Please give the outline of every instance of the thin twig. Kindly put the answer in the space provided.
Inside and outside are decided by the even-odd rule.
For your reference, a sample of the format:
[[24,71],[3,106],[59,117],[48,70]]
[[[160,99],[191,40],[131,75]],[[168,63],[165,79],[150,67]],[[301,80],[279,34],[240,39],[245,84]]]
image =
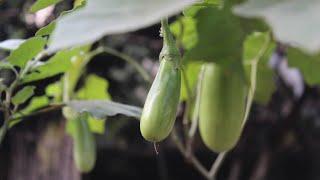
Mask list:
[[200,106],[200,97],[202,82],[203,77],[204,73],[204,65],[203,65],[199,74],[197,87],[196,92],[197,90],[196,94],[195,107],[193,115],[192,120],[191,128],[190,128],[188,136],[190,137],[194,137],[195,134],[198,126],[198,121]]
[[207,170],[196,157],[192,154],[188,156],[187,156],[185,148],[178,136],[175,129],[174,128],[171,134],[171,138],[176,145],[181,154],[185,157],[183,158],[188,158],[193,166],[206,178],[209,179],[208,172]]
[[3,107],[2,107],[4,114],[4,124],[1,128],[0,139],[0,145],[9,127],[9,121],[11,120],[11,116],[18,110],[18,106],[16,106],[11,110],[10,104],[11,106],[11,101],[12,95],[17,86],[20,85],[21,81],[27,73],[28,73],[35,63],[37,63],[40,59],[46,55],[46,51],[42,51],[31,61],[27,63],[27,65],[22,69],[21,73],[18,74],[16,78],[9,87],[9,88],[5,90],[5,99],[3,103]]
[[44,108],[33,113],[27,114],[29,115],[23,115],[22,113],[22,116],[14,117],[10,119],[10,121],[14,121],[17,120],[31,117],[40,115],[44,113],[46,113],[60,109],[64,106],[66,105],[64,104],[57,104],[53,105],[50,105]]
[[208,174],[211,180],[215,179],[216,176],[220,168],[223,161],[226,156],[227,152],[222,152],[224,153],[220,153],[213,164],[209,172],[209,174]]
[[198,125],[198,121],[200,104],[200,97],[202,82],[204,71],[205,70],[204,65],[201,68],[198,78],[198,81],[196,89],[196,97],[195,101],[194,110],[191,123],[191,126],[187,135],[187,139],[188,139],[186,147],[187,152],[187,156],[188,155],[192,154],[192,147],[194,139],[194,137],[196,133]]
[[263,46],[260,50],[257,55],[251,62],[251,67],[250,82],[250,86],[247,99],[246,107],[243,124],[242,125],[242,129],[243,129],[248,119],[248,118],[251,108],[253,102],[254,94],[255,96],[256,85],[257,69],[259,61],[263,55],[264,55],[268,48],[270,41],[270,34],[268,34],[267,38]]

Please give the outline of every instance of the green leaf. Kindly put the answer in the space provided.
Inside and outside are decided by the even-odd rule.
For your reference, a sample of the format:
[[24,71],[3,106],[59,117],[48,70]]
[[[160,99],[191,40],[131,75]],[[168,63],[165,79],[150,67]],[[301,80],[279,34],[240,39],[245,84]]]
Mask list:
[[195,46],[198,41],[198,36],[196,32],[196,22],[194,18],[187,16],[185,17],[179,18],[179,19],[170,25],[170,28],[173,33],[177,38],[179,40],[180,40],[183,46],[183,48],[188,50]]
[[[99,99],[110,100],[111,98],[110,94],[107,91],[109,87],[109,83],[105,79],[93,74],[88,75],[87,77],[83,87],[76,93],[78,98],[81,99]],[[103,134],[105,130],[105,118],[103,119],[99,119],[92,116],[90,116],[88,120],[89,127],[92,132],[100,134]]]
[[195,32],[189,32],[192,36],[197,38],[189,39],[195,42],[190,42],[186,45],[189,47],[191,43],[193,44],[190,48],[185,54],[184,59],[187,60],[213,61],[218,62],[231,60],[240,59],[242,55],[242,45],[245,35],[240,19],[232,15],[228,9],[222,9],[210,7],[200,9],[193,18],[196,24]]
[[0,61],[0,70],[3,69],[14,69],[14,66],[8,62],[2,61]]
[[35,56],[43,50],[45,45],[47,41],[43,38],[39,37],[34,37],[27,40],[18,47],[18,48],[11,52],[11,53],[7,59],[12,64],[21,67],[25,67],[28,61],[35,57]]
[[249,0],[244,3],[235,7],[234,12],[238,15],[248,18],[262,18],[272,27],[275,38],[281,42],[286,43],[291,45],[302,49],[309,53],[315,53],[320,50],[320,41],[316,37],[320,37],[320,22],[319,24],[320,15],[319,13],[320,5],[319,1],[283,0],[274,1],[268,0]]
[[319,85],[320,83],[320,70],[319,72],[320,66],[320,54],[314,55],[308,55],[297,49],[291,48],[289,48],[288,53],[288,62],[289,66],[291,66],[299,68],[299,69],[303,75],[304,79],[308,85]]
[[194,3],[195,0],[134,0],[136,1],[128,0],[89,0],[84,8],[64,16],[58,19],[56,28],[52,35],[52,40],[49,49],[50,52],[69,47],[82,45],[91,43],[101,38],[106,35],[134,31],[138,29],[146,27],[159,22],[161,18],[172,15],[179,12],[185,7]]
[[77,97],[80,99],[111,99],[111,97],[107,91],[107,90],[109,86],[108,82],[105,79],[95,75],[92,74],[87,77],[83,87],[77,92]]
[[204,3],[212,5],[221,5],[222,2],[223,4],[222,0],[204,0]]
[[[268,62],[272,54],[275,47],[275,44],[272,42],[267,45],[267,48],[262,57],[260,57],[259,63],[257,69],[256,86],[256,90],[254,100],[260,104],[264,104],[268,103],[268,102],[276,88],[274,80],[274,74],[272,70],[268,67]],[[250,63],[255,60],[259,55],[268,41],[269,37],[269,33],[261,33],[255,32],[246,38],[244,45],[243,61],[244,61],[246,75],[247,77],[247,81],[250,81],[251,65]]]
[[25,42],[25,40],[21,39],[8,39],[10,40],[1,41],[0,44],[0,49],[2,49],[10,51],[17,49],[21,44]]
[[105,119],[101,120],[103,119],[98,119],[91,116],[90,115],[88,119],[87,119],[89,127],[91,132],[99,134],[104,134],[105,130],[105,125],[106,121]]
[[[47,25],[43,27],[36,32],[35,36],[46,36],[51,35],[51,34],[54,30],[56,27],[56,20],[53,21]],[[79,4],[72,9],[67,11],[64,11],[61,13],[59,18],[60,18],[65,15],[73,12],[83,7],[85,3],[81,3],[83,4]]]
[[40,10],[52,5],[59,3],[59,2],[63,0],[37,0],[31,7],[29,11],[33,13]]
[[62,98],[62,89],[63,87],[61,81],[57,81],[57,82],[51,84],[46,87],[45,91],[47,96],[52,97],[53,97],[53,100],[52,101],[57,103],[60,102],[61,102]]
[[47,106],[49,104],[49,100],[48,97],[44,96],[40,96],[38,97],[33,97],[31,100],[31,101],[27,107],[26,107],[22,110],[19,112],[21,113],[25,115],[26,115],[40,108]]
[[67,105],[74,110],[80,113],[84,112],[88,112],[89,113],[94,117],[99,119],[103,119],[108,116],[114,116],[118,114],[120,114],[132,117],[139,118],[141,114],[142,110],[140,107],[133,106],[115,102],[106,100],[81,100],[83,101],[78,100],[75,100],[68,102]]
[[[191,94],[194,95],[195,93],[198,80],[198,75],[200,71],[202,63],[196,62],[191,62],[186,65],[185,66],[184,70],[187,77],[188,83],[191,89]],[[182,76],[181,87],[181,91],[180,100],[183,101],[187,100],[188,98],[188,92],[186,86],[186,80],[184,76]]]
[[52,22],[38,30],[35,34],[35,36],[43,36],[50,35],[53,31],[55,29],[56,23],[57,22],[53,21]]
[[32,81],[39,80],[56,75],[60,73],[62,73],[68,70],[71,65],[71,63],[72,59],[76,59],[78,56],[82,56],[83,52],[81,48],[73,48],[75,49],[68,50],[64,50],[57,53],[46,62],[43,64],[34,69],[33,68],[33,72],[25,76],[22,80],[23,83],[31,82]]
[[[105,79],[93,74],[88,75],[87,77],[83,87],[77,92],[77,97],[80,99],[105,99],[110,100],[111,98],[110,94],[107,91],[107,90],[109,86],[108,81],[105,80]],[[100,119],[90,116],[88,120],[89,127],[92,132],[100,134],[103,134],[105,130],[105,117],[104,119]]]
[[23,90],[18,91],[12,99],[12,103],[15,105],[18,105],[23,103],[29,99],[34,93],[35,86],[27,86],[22,89]]
[[20,117],[27,115],[33,112],[34,111],[46,106],[49,104],[49,100],[48,97],[44,96],[40,96],[38,97],[33,97],[27,107],[26,107],[17,113],[16,114],[15,113],[13,118],[18,120],[12,121],[11,120],[9,125],[10,129],[12,127],[21,121],[22,120],[18,118],[22,118]]

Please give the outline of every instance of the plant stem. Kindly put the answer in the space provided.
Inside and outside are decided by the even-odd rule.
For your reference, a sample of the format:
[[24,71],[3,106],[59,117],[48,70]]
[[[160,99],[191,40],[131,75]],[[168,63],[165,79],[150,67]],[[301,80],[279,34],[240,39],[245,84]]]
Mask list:
[[9,126],[9,122],[11,119],[12,114],[13,114],[17,111],[18,107],[19,106],[15,106],[11,111],[10,105],[11,105],[12,92],[13,93],[16,87],[20,84],[21,80],[26,75],[36,62],[37,62],[47,53],[45,51],[41,52],[31,61],[22,69],[21,73],[17,74],[17,73],[18,72],[14,71],[17,77],[5,92],[5,100],[2,106],[4,107],[2,107],[4,114],[4,123],[0,130],[0,145],[5,135],[8,130]]
[[181,142],[181,141],[178,136],[175,129],[173,129],[171,134],[171,138],[176,145],[181,154],[185,157],[184,158],[188,159],[197,170],[207,179],[209,179],[208,172],[207,170],[201,163],[193,154],[189,155],[186,152],[186,150],[184,146]]
[[211,180],[214,180],[221,166],[223,161],[226,156],[227,152],[222,152],[224,153],[220,153],[217,157],[210,170],[208,174]]
[[269,32],[266,40],[263,46],[260,50],[257,55],[251,62],[251,67],[250,82],[250,86],[247,99],[245,115],[244,116],[244,120],[242,125],[242,129],[243,129],[248,119],[248,118],[251,108],[253,101],[253,100],[255,93],[256,88],[257,70],[259,61],[264,54],[267,50],[270,42],[270,35]]

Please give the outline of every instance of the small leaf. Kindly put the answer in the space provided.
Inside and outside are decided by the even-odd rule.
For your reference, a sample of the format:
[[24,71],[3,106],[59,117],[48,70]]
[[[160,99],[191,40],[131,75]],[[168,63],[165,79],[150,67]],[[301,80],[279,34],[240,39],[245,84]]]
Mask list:
[[8,40],[7,40],[0,42],[0,49],[2,49],[10,51],[17,49],[21,44],[25,42],[25,40],[21,39],[10,39]]
[[37,97],[33,97],[31,100],[31,101],[27,107],[26,107],[22,110],[19,112],[21,113],[25,115],[26,115],[36,110],[46,106],[49,105],[49,101],[48,97],[44,96],[39,96]]
[[16,95],[12,98],[12,102],[14,105],[18,105],[23,103],[29,99],[34,93],[35,86],[27,86],[25,87],[21,90],[15,94]]
[[47,96],[52,97],[53,97],[53,100],[51,101],[58,103],[56,102],[61,102],[62,100],[62,83],[61,81],[57,81],[57,82],[51,84],[46,87],[45,91]]
[[43,50],[46,43],[46,41],[44,38],[38,37],[34,37],[27,40],[18,47],[18,48],[11,52],[11,53],[8,58],[8,61],[12,64],[20,67],[24,67],[27,63],[27,62],[33,58],[39,53]]
[[114,116],[118,114],[120,114],[132,117],[140,118],[141,113],[142,109],[139,107],[123,104],[111,101],[103,100],[86,100],[81,101],[77,100],[75,100],[70,102],[66,104],[74,110],[80,113],[82,112],[86,112],[90,113],[93,117],[100,119],[103,119],[108,116]]
[[98,119],[91,116],[90,115],[88,119],[87,119],[89,127],[91,132],[99,134],[103,134],[105,131],[105,126],[106,120],[104,119]]
[[46,62],[42,65],[38,66],[37,68],[33,69],[33,72],[25,76],[22,80],[23,83],[39,80],[56,75],[60,73],[62,73],[68,70],[71,65],[71,62],[72,58],[76,58],[77,56],[81,56],[81,52],[82,52],[81,48],[73,48],[75,49],[68,50],[64,50],[57,53]]
[[45,26],[38,30],[35,34],[35,36],[43,36],[50,35],[53,31],[55,29],[56,23],[57,22],[53,21],[51,23]]
[[175,36],[180,40],[184,48],[188,50],[195,46],[198,41],[198,37],[196,27],[196,21],[194,18],[187,16],[180,18],[169,26]]
[[41,96],[37,97],[33,97],[30,102],[25,108],[18,112],[19,113],[14,114],[13,119],[17,119],[15,120],[10,122],[9,126],[10,128],[17,124],[21,121],[21,117],[29,114],[36,110],[37,110],[48,105],[49,104],[49,100],[48,97],[44,96]]
[[[187,64],[184,69],[184,70],[187,77],[189,87],[190,86],[192,95],[193,97],[195,93],[198,80],[198,75],[200,71],[202,64],[203,63],[195,62],[191,62]],[[183,101],[188,99],[188,92],[186,86],[186,80],[184,76],[182,76],[181,87],[181,91],[180,100]]]
[[7,62],[1,61],[0,62],[0,69],[14,69],[14,66],[11,64]]
[[297,49],[291,48],[289,48],[288,53],[288,62],[289,66],[296,67],[301,71],[304,78],[304,79],[308,85],[319,85],[320,83],[320,70],[319,72],[320,66],[320,54],[314,55],[308,55]]
[[[83,87],[76,93],[78,98],[81,99],[100,99],[109,100],[112,98],[111,97],[107,90],[109,85],[107,80],[105,79],[93,74],[92,74],[88,76],[87,77]],[[105,122],[106,122],[105,118],[103,119],[98,119],[94,117],[90,116],[88,120],[89,127],[92,132],[100,134],[103,134],[105,130]]]
[[128,0],[89,0],[84,8],[80,10],[62,17],[58,19],[56,28],[52,35],[52,40],[49,46],[49,51],[52,52],[65,48],[73,46],[78,46],[91,43],[101,38],[106,35],[134,31],[151,25],[159,22],[161,18],[172,15],[179,12],[185,7],[194,3],[195,0],[134,0],[136,1]]
[[80,99],[111,99],[111,97],[107,91],[109,85],[107,81],[104,79],[98,76],[92,74],[88,76],[83,87],[77,92],[77,97]]
[[63,0],[37,0],[31,7],[29,11],[33,13],[40,10],[52,5],[59,3],[59,2]]

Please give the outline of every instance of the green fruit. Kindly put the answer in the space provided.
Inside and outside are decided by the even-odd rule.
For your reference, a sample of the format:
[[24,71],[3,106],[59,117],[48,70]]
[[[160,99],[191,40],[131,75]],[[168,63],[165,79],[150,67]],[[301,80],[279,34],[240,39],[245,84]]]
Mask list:
[[140,130],[143,137],[147,140],[153,142],[157,142],[161,141],[167,137],[170,133],[173,127],[176,118],[176,114],[179,102],[181,81],[181,77],[180,70],[176,66],[175,61],[163,59],[160,64],[159,70],[148,94],[142,113],[140,124]]
[[94,137],[92,133],[89,128],[89,126],[87,120],[89,115],[86,113],[82,113],[78,115],[78,117],[70,121],[71,124],[72,122],[72,134],[74,145],[73,153],[75,164],[79,171],[86,173],[91,171],[94,167],[96,159],[96,146]]
[[180,54],[178,48],[177,48],[172,34],[171,34],[167,20],[162,20],[161,22],[162,26],[161,33],[163,37],[163,46],[162,50],[160,54],[160,65],[159,70],[152,85],[147,97],[142,113],[140,123],[140,130],[143,137],[147,140],[153,142],[157,142],[161,141],[167,137],[170,133],[173,127],[176,118],[176,114],[178,107],[180,95],[181,78],[180,65]]
[[211,63],[206,65],[205,66],[201,89],[200,101],[199,122],[199,126],[200,134],[205,145],[214,152],[222,152],[230,150],[235,146],[241,134],[245,108],[245,100],[247,92],[247,87],[244,78],[237,71]]

